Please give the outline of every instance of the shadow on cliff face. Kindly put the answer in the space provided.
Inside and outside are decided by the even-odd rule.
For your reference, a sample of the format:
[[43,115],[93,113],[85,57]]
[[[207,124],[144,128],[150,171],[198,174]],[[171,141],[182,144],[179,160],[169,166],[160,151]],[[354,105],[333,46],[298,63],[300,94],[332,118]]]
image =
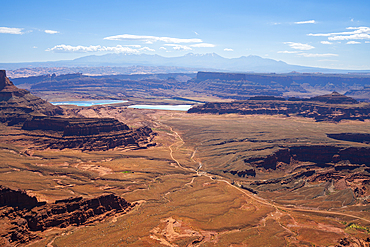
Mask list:
[[[274,196],[276,201],[281,200],[281,203],[289,203],[294,204],[303,200],[307,206],[311,206],[326,208],[348,206],[357,204],[366,205],[370,205],[370,148],[362,147],[353,147],[343,148],[335,146],[297,146],[281,149],[270,155],[263,157],[250,158],[244,160],[247,166],[260,173],[281,174],[280,167],[289,167],[288,171],[285,175],[265,180],[256,180],[242,184],[241,188],[245,189],[253,193],[270,193],[269,196]],[[249,168],[246,172],[241,171],[229,172],[243,178],[246,174],[250,178],[255,176],[255,171],[252,176]]]
[[38,202],[36,198],[28,195],[25,191],[15,190],[0,186],[0,220],[2,227],[0,230],[0,242],[16,245],[41,238],[35,232],[42,231],[55,227],[60,228],[64,228],[71,225],[78,226],[88,224],[96,221],[100,221],[115,214],[121,213],[125,213],[131,209],[135,205],[128,202],[124,199],[113,194],[103,195],[95,198],[87,199],[81,197],[71,198],[63,200],[58,200],[54,203]]
[[188,113],[228,114],[233,113],[243,115],[252,115],[256,114],[261,115],[283,115],[288,116],[294,115],[302,117],[313,118],[317,121],[339,122],[346,119],[351,120],[358,120],[363,121],[370,118],[370,105],[364,103],[360,104],[354,99],[335,92],[331,94],[319,96],[307,99],[293,98],[286,99],[272,96],[260,96],[252,97],[248,100],[229,102],[231,103],[221,102],[214,102],[196,106],[188,110]]
[[142,127],[137,129],[133,129],[113,118],[68,118],[34,117],[25,121],[22,128],[32,141],[40,148],[62,149],[66,148],[70,148],[93,151],[103,151],[115,148],[136,149],[145,148],[156,145],[152,141],[156,134],[148,127]]
[[21,127],[25,135],[32,141],[41,148],[47,148],[58,149],[71,148],[95,151],[112,149],[117,147],[131,149],[146,148],[155,145],[152,140],[156,134],[148,127],[133,129],[113,118],[66,118],[62,117],[64,111],[59,107],[51,104],[40,98],[33,95],[28,91],[23,89],[19,89],[7,78],[5,70],[0,70],[0,123],[10,126]]
[[363,143],[370,144],[370,134],[358,133],[336,133],[334,134],[327,134],[328,137],[333,139],[340,140],[348,141],[353,142]]
[[298,146],[290,147],[286,149],[282,149],[266,157],[260,157],[248,159],[245,159],[244,162],[256,167],[261,167],[265,169],[271,169],[275,170],[279,162],[290,163],[292,159],[297,161],[306,162],[312,162],[317,164],[336,163],[340,161],[348,161],[353,164],[364,164],[370,168],[370,148],[360,147],[356,147],[342,148],[334,146],[326,146],[312,145],[310,146]]

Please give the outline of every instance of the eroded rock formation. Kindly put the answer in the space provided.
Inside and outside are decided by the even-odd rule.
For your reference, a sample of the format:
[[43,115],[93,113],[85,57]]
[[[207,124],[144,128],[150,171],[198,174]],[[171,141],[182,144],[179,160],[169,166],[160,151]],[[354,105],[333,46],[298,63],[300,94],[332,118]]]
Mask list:
[[10,125],[14,125],[21,126],[25,136],[40,148],[50,148],[54,149],[75,148],[83,150],[106,150],[118,147],[123,148],[145,148],[156,144],[151,141],[155,134],[150,128],[146,127],[135,129],[131,129],[127,125],[112,118],[62,118],[63,110],[59,107],[53,105],[38,97],[34,96],[26,90],[15,87],[11,81],[7,78],[4,70],[0,70],[0,122]]
[[115,119],[109,118],[61,118],[39,117],[35,117],[25,121],[22,128],[27,131],[24,133],[40,148],[62,149],[67,148],[75,148],[83,150],[106,150],[118,147],[123,148],[144,148],[155,145],[152,141],[155,134],[149,127],[143,127],[136,129],[129,128],[126,124],[122,123]]
[[39,205],[39,203],[36,198],[37,197],[29,196],[25,191],[19,190],[14,190],[4,187],[0,185],[0,207],[6,206],[15,207],[20,209],[27,208],[32,208],[38,205]]
[[207,103],[203,105],[196,106],[188,110],[188,113],[200,113],[225,114],[234,113],[244,115],[260,114],[271,115],[279,115],[279,114],[287,116],[293,115],[311,118],[313,118],[317,121],[329,121],[338,122],[344,119],[359,120],[370,119],[370,104],[358,104],[357,101],[349,97],[333,92],[332,94],[315,97],[308,99],[297,99],[281,100],[283,99],[269,96],[263,97],[254,97],[249,100],[241,101],[236,101],[229,103]]
[[23,191],[0,187],[0,243],[12,245],[17,245],[41,238],[36,232],[46,230],[54,227],[63,228],[73,225],[78,226],[102,220],[109,216],[119,213],[124,213],[131,209],[134,205],[119,197],[112,194],[104,195],[95,198],[85,199],[81,197],[59,200],[54,203],[39,203],[35,197],[29,196]]
[[63,114],[63,110],[59,107],[51,104],[40,98],[33,95],[27,90],[17,88],[6,76],[5,70],[0,70],[0,122],[5,123],[12,125],[22,123],[31,116],[43,115],[50,116],[57,116]]
[[278,174],[286,172],[284,176],[270,179],[256,180],[243,185],[243,188],[255,193],[263,191],[294,191],[304,187],[305,189],[317,186],[312,193],[313,198],[327,194],[330,194],[329,187],[332,193],[335,190],[346,205],[352,205],[358,202],[365,204],[370,204],[370,148],[356,147],[343,148],[334,146],[295,146],[281,149],[268,156],[250,158],[244,160],[247,169],[238,171],[224,171],[240,177],[247,177],[251,179],[257,178],[262,174],[274,172]]
[[266,169],[271,169],[275,170],[279,162],[289,163],[293,160],[304,162],[312,162],[318,164],[332,163],[336,163],[340,161],[348,161],[352,164],[363,164],[370,167],[370,148],[360,147],[356,147],[342,148],[334,146],[326,146],[312,145],[310,146],[295,146],[284,149],[281,149],[274,153],[265,157],[258,157],[246,159],[243,161],[247,164],[249,164],[255,167],[260,167]]

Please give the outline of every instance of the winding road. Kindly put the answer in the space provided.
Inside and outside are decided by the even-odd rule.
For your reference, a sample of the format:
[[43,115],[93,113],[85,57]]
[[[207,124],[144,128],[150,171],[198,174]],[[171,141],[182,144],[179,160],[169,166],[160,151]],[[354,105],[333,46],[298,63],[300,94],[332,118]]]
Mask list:
[[[200,167],[196,170],[182,166],[180,162],[174,158],[172,146],[176,144],[176,142],[169,146],[171,159],[175,161],[178,166],[182,169],[187,170],[191,172],[195,172],[199,176],[204,176],[208,177],[212,180],[216,180],[220,182],[223,182],[230,186],[239,191],[251,199],[261,204],[275,208],[278,211],[294,211],[298,212],[317,213],[326,215],[331,216],[343,216],[348,217],[370,223],[370,220],[365,218],[353,215],[347,213],[337,212],[333,212],[321,210],[310,209],[306,209],[294,207],[287,207],[279,205],[272,203],[245,190],[237,186],[232,184],[228,181],[222,178],[215,179],[216,175],[211,175],[204,171],[199,171],[202,167],[202,163],[198,161]],[[177,132],[173,130],[173,128],[167,125],[161,124],[169,128],[172,133],[178,138],[183,145],[185,142]],[[191,159],[193,162],[197,162],[194,158],[197,149],[195,149],[192,154]]]

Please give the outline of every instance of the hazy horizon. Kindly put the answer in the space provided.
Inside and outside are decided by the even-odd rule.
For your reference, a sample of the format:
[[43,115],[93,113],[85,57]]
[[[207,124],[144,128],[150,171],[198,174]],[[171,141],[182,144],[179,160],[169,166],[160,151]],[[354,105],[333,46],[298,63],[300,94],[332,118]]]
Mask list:
[[62,2],[23,1],[3,2],[4,12],[0,18],[0,40],[2,57],[0,63],[12,63],[69,60],[90,55],[103,55],[109,53],[156,54],[166,57],[175,57],[182,56],[190,52],[196,54],[215,53],[226,58],[235,58],[252,55],[268,58],[294,65],[337,69],[370,70],[370,62],[368,58],[370,54],[370,18],[368,14],[370,3],[359,1],[320,1],[316,0],[302,1],[275,1],[269,0],[257,1],[188,1],[184,2],[162,1],[141,1],[132,2],[128,1],[110,1],[103,5],[98,1],[66,1]]

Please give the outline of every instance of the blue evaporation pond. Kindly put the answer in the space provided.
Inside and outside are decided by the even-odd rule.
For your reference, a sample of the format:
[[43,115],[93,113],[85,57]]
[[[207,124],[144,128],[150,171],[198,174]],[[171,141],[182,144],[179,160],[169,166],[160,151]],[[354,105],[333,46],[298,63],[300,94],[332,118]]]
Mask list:
[[193,105],[130,105],[132,106],[128,106],[128,108],[142,109],[146,109],[163,110],[171,110],[182,111],[186,111],[190,109]]
[[117,100],[93,100],[91,101],[70,101],[54,102],[50,102],[51,104],[56,105],[70,105],[85,106],[102,105],[108,104],[125,103],[129,101]]

